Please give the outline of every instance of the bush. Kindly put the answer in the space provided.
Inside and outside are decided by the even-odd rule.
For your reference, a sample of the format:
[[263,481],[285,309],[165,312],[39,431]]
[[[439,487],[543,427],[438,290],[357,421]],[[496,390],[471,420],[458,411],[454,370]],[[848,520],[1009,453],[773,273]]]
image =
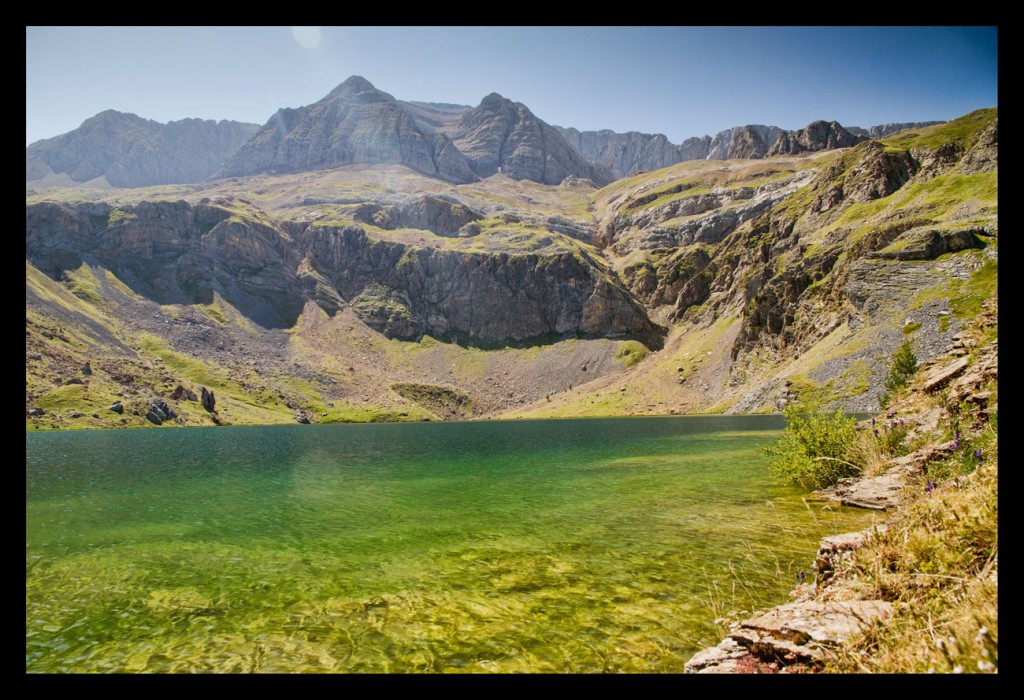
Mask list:
[[847,461],[847,453],[856,438],[855,420],[844,415],[840,409],[831,414],[819,408],[813,413],[801,415],[793,405],[784,410],[787,421],[787,426],[782,436],[775,444],[764,447],[763,451],[774,459],[768,464],[769,472],[808,488],[822,488],[836,483],[838,479],[859,474],[859,468]]

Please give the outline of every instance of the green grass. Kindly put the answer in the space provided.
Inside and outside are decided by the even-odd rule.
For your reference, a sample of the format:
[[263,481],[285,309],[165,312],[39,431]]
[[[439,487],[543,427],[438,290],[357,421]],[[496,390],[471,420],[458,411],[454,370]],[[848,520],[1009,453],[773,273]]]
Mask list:
[[637,364],[646,358],[650,352],[645,346],[637,341],[626,341],[620,348],[614,357],[621,362],[625,368],[629,368]]
[[449,387],[427,384],[405,382],[391,384],[391,390],[404,398],[417,404],[429,412],[441,417],[468,418],[472,415],[473,402],[471,397],[463,391]]
[[966,149],[973,145],[981,131],[998,118],[998,107],[977,110],[945,124],[922,128],[899,134],[881,140],[886,147],[904,150],[915,148],[935,149],[949,142],[955,143]]
[[960,280],[952,280],[951,285],[951,291],[950,306],[954,314],[962,320],[969,320],[978,316],[982,309],[982,303],[997,292],[998,278],[998,270],[997,261],[987,258],[982,265],[971,277],[966,283]]

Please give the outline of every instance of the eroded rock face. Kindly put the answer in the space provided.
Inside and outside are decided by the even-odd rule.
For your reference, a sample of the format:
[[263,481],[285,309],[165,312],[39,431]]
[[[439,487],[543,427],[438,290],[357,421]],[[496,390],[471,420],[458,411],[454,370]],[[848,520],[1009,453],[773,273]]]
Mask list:
[[539,119],[523,104],[513,102],[495,92],[482,99],[479,106],[464,114],[452,134],[452,142],[466,157],[472,170],[480,177],[488,177],[500,172],[514,179],[524,179],[547,184],[559,184],[568,177],[584,178],[602,186],[613,179],[609,170],[589,162],[573,149],[556,129]]
[[389,230],[408,228],[427,230],[442,236],[456,236],[463,227],[470,223],[484,218],[483,214],[457,202],[453,202],[431,195],[427,195],[407,204],[396,206],[384,206],[368,203],[356,210],[353,215],[355,220]]
[[381,163],[405,165],[425,174],[460,183],[470,182],[478,179],[463,156],[444,134],[422,129],[412,114],[390,95],[379,90],[359,76],[352,76],[316,103],[304,107],[281,109],[246,143],[225,162],[218,176],[231,176],[270,172],[291,172],[329,168],[356,163]]
[[197,119],[186,119],[163,124],[131,114],[108,110],[86,120],[78,129],[56,137],[35,142],[26,149],[26,181],[32,181],[54,174],[66,174],[73,182],[85,182],[103,177],[113,187],[139,187],[163,184],[194,183],[206,179],[219,169],[224,160],[256,132],[259,125],[224,120],[219,122]]
[[755,128],[748,126],[742,128],[734,137],[728,149],[728,155],[729,159],[744,159],[763,158],[768,148],[761,136]]
[[286,234],[267,221],[235,216],[226,207],[204,204],[194,206],[181,202],[146,202],[117,209],[102,204],[59,205],[44,203],[26,208],[26,256],[44,272],[57,280],[65,269],[73,269],[84,262],[103,266],[138,293],[162,304],[187,303],[212,303],[215,292],[258,323],[268,327],[289,327],[301,312],[305,300],[303,284],[296,273],[302,258]]
[[[418,339],[423,333],[475,343],[498,343],[547,336],[633,337],[656,347],[665,330],[651,322],[642,306],[630,295],[612,271],[584,253],[526,254],[483,254],[414,247],[391,241],[371,241],[360,227],[336,228],[292,224],[283,229],[257,210],[240,202],[192,205],[182,202],[146,202],[118,209],[105,205],[60,205],[45,203],[26,208],[27,258],[54,279],[84,263],[105,267],[136,292],[162,304],[212,303],[214,292],[264,327],[291,327],[309,299],[332,314],[347,301],[367,324],[391,337]],[[395,216],[446,228],[476,214],[465,208],[433,197],[396,209]]]
[[782,155],[849,147],[855,145],[864,139],[851,133],[835,121],[829,122],[818,120],[795,132],[780,131],[776,140],[767,151],[768,156]]
[[537,336],[575,334],[614,337],[635,337],[657,344],[662,331],[609,272],[588,258],[567,253],[549,255],[525,254],[467,254],[429,248],[413,248],[386,241],[371,241],[360,228],[310,227],[299,237],[312,262],[344,298],[353,299],[353,308],[368,324],[393,337],[418,338],[424,332],[436,337],[458,338],[460,342],[515,341]]

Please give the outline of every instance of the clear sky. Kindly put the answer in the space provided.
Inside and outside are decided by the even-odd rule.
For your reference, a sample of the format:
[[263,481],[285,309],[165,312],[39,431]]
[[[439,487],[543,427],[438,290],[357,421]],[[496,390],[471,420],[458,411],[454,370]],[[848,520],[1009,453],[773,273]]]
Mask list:
[[819,118],[865,128],[878,123],[952,119],[978,108],[997,105],[997,30],[993,27],[878,28],[750,27],[332,27],[310,28],[270,27],[26,27],[26,143],[68,132],[102,110],[114,109],[162,122],[192,117],[265,123],[277,109],[314,103],[351,75],[360,75],[397,99],[476,105],[492,91],[528,106],[540,118],[555,125],[665,134],[673,142],[753,122],[796,130]]

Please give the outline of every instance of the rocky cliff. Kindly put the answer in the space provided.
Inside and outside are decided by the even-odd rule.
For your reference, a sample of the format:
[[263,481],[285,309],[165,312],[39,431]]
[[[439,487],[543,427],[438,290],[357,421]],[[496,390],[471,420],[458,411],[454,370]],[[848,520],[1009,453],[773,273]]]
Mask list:
[[926,121],[924,122],[890,123],[872,126],[866,129],[854,126],[846,128],[850,133],[861,137],[875,139],[882,138],[901,131],[912,129],[918,129],[946,123],[942,121]]
[[850,147],[860,142],[864,138],[856,136],[845,129],[837,121],[828,122],[818,120],[795,132],[781,131],[775,141],[767,151],[766,155],[783,155]]
[[607,169],[589,162],[570,147],[558,130],[539,119],[524,105],[492,93],[483,99],[477,107],[463,114],[452,132],[452,141],[468,160],[471,168],[481,178],[500,172],[514,179],[524,179],[547,184],[558,184],[567,178],[584,178],[598,185],[606,184],[614,178]]
[[85,121],[78,129],[56,137],[35,142],[26,149],[26,180],[30,182],[55,174],[64,174],[74,182],[87,182],[101,178],[114,187],[141,187],[154,185],[199,182],[211,176],[231,154],[257,131],[258,125],[238,122],[186,119],[163,124],[131,114],[108,110]]
[[[390,337],[415,340],[425,334],[472,343],[489,344],[564,336],[633,337],[655,346],[663,333],[605,265],[584,253],[560,252],[551,254],[465,253],[370,239],[359,226],[340,228],[289,221],[284,227],[247,203],[232,199],[212,203],[148,202],[116,209],[107,204],[61,205],[43,202],[26,209],[26,253],[32,264],[55,280],[84,263],[108,269],[136,293],[161,304],[210,304],[217,294],[259,325],[272,328],[291,327],[310,299],[332,314],[348,303],[367,324]],[[404,208],[376,211],[393,217],[423,217],[444,229],[480,216],[461,206],[426,197]]]

